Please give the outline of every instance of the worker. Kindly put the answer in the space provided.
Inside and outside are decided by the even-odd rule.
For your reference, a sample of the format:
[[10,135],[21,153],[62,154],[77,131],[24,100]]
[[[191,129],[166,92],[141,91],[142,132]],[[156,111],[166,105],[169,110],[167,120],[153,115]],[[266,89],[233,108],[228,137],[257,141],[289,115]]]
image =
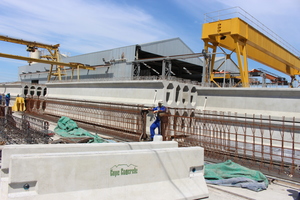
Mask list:
[[6,106],[9,106],[10,98],[10,93],[7,93],[5,97]]
[[161,134],[160,131],[161,120],[159,115],[160,113],[164,113],[166,112],[166,108],[167,107],[163,106],[163,102],[162,101],[158,101],[158,106],[150,109],[148,110],[152,110],[155,115],[156,113],[156,118],[155,120],[150,127],[150,139],[152,142],[155,134],[155,129],[158,128],[158,134]]
[[0,94],[0,106],[2,106],[2,94]]

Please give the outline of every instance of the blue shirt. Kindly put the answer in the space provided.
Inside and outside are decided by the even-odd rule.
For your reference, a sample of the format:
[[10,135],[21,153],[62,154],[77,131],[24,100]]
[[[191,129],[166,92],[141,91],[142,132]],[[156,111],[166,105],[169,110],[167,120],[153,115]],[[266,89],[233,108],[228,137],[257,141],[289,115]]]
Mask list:
[[[166,112],[166,107],[165,106],[161,106],[161,107],[158,106],[154,108],[153,107],[152,111],[156,111],[159,110],[163,112]],[[157,114],[156,120],[159,121],[160,121],[160,119]]]

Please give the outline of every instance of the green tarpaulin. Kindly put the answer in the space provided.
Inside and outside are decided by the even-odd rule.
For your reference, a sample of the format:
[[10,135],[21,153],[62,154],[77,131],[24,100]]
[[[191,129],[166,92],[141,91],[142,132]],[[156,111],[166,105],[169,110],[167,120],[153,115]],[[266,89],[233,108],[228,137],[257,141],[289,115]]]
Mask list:
[[57,123],[57,127],[54,130],[55,133],[63,137],[90,137],[94,138],[90,140],[89,143],[105,143],[109,142],[96,135],[94,135],[83,129],[78,127],[75,121],[74,121],[67,117],[64,116],[60,118]]
[[259,171],[249,169],[231,161],[231,160],[224,161],[226,162],[215,164],[207,164],[205,165],[205,169],[204,176],[206,180],[221,180],[237,178],[241,178],[250,179],[255,181],[259,183],[263,183],[267,188],[268,184],[268,180],[264,174]]

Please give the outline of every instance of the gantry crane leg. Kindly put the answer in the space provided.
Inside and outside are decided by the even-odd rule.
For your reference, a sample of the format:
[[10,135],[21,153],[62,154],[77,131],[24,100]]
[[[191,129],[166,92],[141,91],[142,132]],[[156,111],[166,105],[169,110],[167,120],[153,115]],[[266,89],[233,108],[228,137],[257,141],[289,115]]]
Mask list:
[[213,49],[212,54],[211,60],[210,71],[210,81],[212,81],[216,83],[214,80],[214,76],[213,71],[214,73],[214,68],[215,62],[216,54],[215,54],[217,49],[217,45],[215,43],[212,47],[212,51]]
[[236,53],[238,62],[238,66],[240,71],[241,78],[241,82],[244,88],[245,87],[249,87],[249,79],[248,68],[247,53],[246,42],[243,42],[236,37],[232,36],[236,44]]
[[53,71],[53,64],[51,64],[48,75],[47,81],[49,82],[51,80],[51,76]]

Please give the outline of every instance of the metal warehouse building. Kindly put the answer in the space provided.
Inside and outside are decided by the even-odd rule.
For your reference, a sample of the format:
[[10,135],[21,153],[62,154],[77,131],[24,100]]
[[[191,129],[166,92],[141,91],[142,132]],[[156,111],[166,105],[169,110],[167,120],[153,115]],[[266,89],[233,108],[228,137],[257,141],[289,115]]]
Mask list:
[[[194,53],[179,37],[171,39],[142,44],[134,45],[96,52],[70,57],[61,57],[61,62],[67,63],[72,62],[76,62],[95,67],[95,70],[91,70],[79,69],[80,80],[95,79],[113,79],[117,80],[140,79],[147,79],[146,77],[168,78],[171,77],[182,78],[191,80],[201,82],[203,67],[203,61],[199,58],[175,59],[166,60],[161,58],[168,56],[192,54]],[[19,67],[19,76],[21,82],[36,83],[43,84],[47,82],[47,77],[49,73],[50,66],[49,64],[33,63],[29,65]],[[65,66],[62,70],[62,81],[66,80],[77,79],[78,72],[77,70],[73,71],[73,77],[72,74],[72,69]],[[53,76],[50,81],[55,80]]]

